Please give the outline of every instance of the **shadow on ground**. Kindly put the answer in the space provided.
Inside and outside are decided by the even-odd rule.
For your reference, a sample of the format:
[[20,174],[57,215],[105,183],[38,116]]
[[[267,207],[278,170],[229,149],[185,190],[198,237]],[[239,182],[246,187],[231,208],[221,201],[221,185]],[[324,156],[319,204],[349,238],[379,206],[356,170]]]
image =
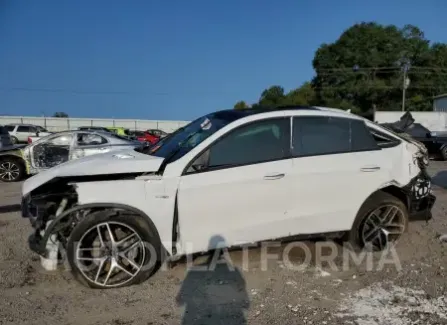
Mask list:
[[21,205],[19,204],[11,204],[13,205],[8,205],[0,206],[0,214],[4,213],[8,213],[21,211]]
[[[208,260],[204,263],[192,267],[188,272],[184,280],[181,288],[176,298],[177,304],[185,307],[184,313],[181,325],[215,325],[222,324],[243,325],[247,323],[244,313],[249,307],[250,304],[245,281],[240,270],[225,259],[221,250],[215,250],[209,256]],[[213,243],[225,241],[221,236],[214,236],[210,241],[210,246],[216,247]]]

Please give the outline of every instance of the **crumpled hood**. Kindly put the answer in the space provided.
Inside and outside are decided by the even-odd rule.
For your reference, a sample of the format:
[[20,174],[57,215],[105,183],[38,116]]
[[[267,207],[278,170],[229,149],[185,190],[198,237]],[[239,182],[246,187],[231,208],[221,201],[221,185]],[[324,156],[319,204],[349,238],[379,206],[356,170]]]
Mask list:
[[41,172],[33,176],[24,182],[22,189],[22,195],[26,195],[33,190],[50,181],[55,178],[61,177],[80,176],[105,175],[116,174],[134,173],[153,172],[158,170],[164,159],[159,157],[143,154],[133,150],[119,150],[101,154],[97,154],[78,159],[72,160],[57,166]]

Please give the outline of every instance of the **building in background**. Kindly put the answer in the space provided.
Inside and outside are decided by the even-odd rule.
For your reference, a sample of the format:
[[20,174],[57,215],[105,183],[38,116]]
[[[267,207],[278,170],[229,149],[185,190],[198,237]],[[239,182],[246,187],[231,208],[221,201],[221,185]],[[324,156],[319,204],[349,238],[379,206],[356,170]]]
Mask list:
[[434,97],[433,100],[433,111],[438,112],[447,112],[447,92],[446,94],[442,94]]

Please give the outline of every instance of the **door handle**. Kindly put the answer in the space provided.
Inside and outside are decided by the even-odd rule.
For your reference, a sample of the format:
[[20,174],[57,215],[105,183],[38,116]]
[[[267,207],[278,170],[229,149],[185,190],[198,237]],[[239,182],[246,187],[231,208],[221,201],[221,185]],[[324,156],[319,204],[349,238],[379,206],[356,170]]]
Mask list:
[[360,170],[363,172],[374,172],[380,170],[380,167],[378,166],[370,166],[366,167],[362,167]]
[[274,180],[283,178],[285,175],[284,173],[280,173],[278,174],[269,174],[264,176],[264,179],[267,180]]

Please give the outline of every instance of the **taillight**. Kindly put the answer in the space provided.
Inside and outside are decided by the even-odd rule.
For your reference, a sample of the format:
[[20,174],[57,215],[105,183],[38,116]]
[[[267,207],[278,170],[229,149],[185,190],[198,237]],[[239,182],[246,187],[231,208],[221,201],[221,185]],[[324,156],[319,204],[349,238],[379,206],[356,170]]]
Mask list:
[[29,136],[27,140],[28,144],[31,144],[32,142],[31,136],[30,138]]

